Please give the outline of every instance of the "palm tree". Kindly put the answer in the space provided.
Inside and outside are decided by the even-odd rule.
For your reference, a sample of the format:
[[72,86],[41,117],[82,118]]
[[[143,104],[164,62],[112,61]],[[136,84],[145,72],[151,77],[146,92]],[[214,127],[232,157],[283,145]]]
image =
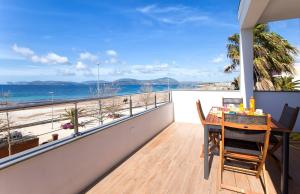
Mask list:
[[234,78],[234,80],[230,83],[233,85],[235,90],[239,90],[240,89],[239,85],[240,87],[240,76],[236,77],[238,78]]
[[277,77],[273,80],[275,80],[275,88],[276,90],[287,91],[292,91],[299,90],[300,86],[300,80],[293,81],[293,77],[291,76],[279,76],[281,77]]
[[[274,32],[270,32],[268,26],[265,24],[257,24],[253,30],[253,37],[254,69],[254,80],[256,88],[270,89],[274,89],[274,75],[281,75],[283,72],[289,75],[293,75],[295,71],[294,66],[295,61],[294,57],[299,51],[286,40],[278,34]],[[227,45],[228,54],[226,55],[231,59],[231,64],[225,67],[225,72],[231,72],[236,69],[240,64],[239,39],[239,34],[236,33],[228,38],[229,43]]]
[[74,108],[72,108],[68,110],[66,109],[65,108],[65,113],[61,115],[62,118],[68,120],[69,120],[73,127],[75,126],[76,118],[78,119],[79,117],[84,115],[85,111],[84,109],[77,109],[77,118],[75,114],[76,114],[76,109]]

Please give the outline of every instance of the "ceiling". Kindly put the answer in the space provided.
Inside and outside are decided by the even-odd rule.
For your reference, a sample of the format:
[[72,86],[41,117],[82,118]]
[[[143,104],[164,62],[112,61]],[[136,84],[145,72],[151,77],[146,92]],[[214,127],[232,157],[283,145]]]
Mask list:
[[239,11],[238,15],[241,28],[252,28],[255,24],[260,23],[266,23],[272,21],[284,20],[289,19],[296,18],[300,18],[300,0],[241,0],[240,2]]
[[288,19],[296,18],[300,18],[300,0],[270,0],[268,4],[260,18],[258,22],[261,23],[265,23],[270,21],[274,21]]

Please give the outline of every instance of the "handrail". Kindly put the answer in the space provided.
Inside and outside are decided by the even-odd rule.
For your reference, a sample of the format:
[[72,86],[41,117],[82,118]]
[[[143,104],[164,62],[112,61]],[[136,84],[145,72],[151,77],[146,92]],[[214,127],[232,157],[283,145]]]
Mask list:
[[[123,97],[142,94],[147,94],[145,93],[136,93],[132,94],[129,94],[109,96],[99,97],[86,98],[76,99],[66,100],[62,100],[51,102],[45,102],[30,104],[21,105],[4,107],[0,108],[0,113],[4,112],[8,112],[20,110],[26,110],[35,108],[40,107],[45,107],[57,105],[66,104],[73,104],[82,102],[93,101],[99,100],[112,98],[117,97]],[[153,93],[161,93],[170,92],[167,90],[163,90],[165,91],[150,92]]]
[[[11,112],[31,109],[50,106],[53,107],[59,105],[76,105],[70,111],[74,111],[74,115],[72,115],[74,131],[75,136],[80,135],[78,129],[80,124],[79,122],[79,118],[84,117],[96,115],[95,113],[91,112],[87,112],[83,115],[79,115],[79,109],[78,104],[81,102],[95,101],[99,101],[99,118],[93,120],[99,120],[103,126],[103,113],[107,114],[111,111],[107,110],[102,110],[101,101],[103,99],[109,99],[117,97],[124,97],[129,98],[129,107],[122,107],[117,110],[120,111],[129,110],[129,117],[133,117],[133,109],[143,107],[143,105],[136,104],[138,105],[133,106],[132,97],[135,96],[146,94],[154,95],[154,102],[145,105],[147,110],[147,106],[154,105],[155,108],[157,108],[157,105],[167,103],[171,101],[171,95],[170,90],[166,91],[163,91],[143,93],[139,93],[128,95],[120,95],[100,97],[79,99],[73,100],[67,100],[50,103],[50,102],[34,104],[30,104],[18,106],[5,107],[0,109],[0,113],[7,112]],[[52,114],[52,119],[48,119],[32,122],[14,125],[5,127],[6,126],[1,126],[1,131],[12,130],[20,128],[25,128],[40,125],[47,124],[52,122],[52,131],[49,133],[53,132],[53,122],[57,122],[70,119],[71,118],[53,118],[53,112]],[[168,94],[168,100],[164,100],[160,102],[157,101],[157,94]]]
[[[56,122],[68,120],[68,118],[56,118],[54,119],[47,119],[39,121],[23,124],[10,126],[10,128],[8,129],[12,130],[20,128],[24,128],[29,127],[40,125],[47,124],[52,122]],[[131,111],[130,117],[131,115],[132,117],[132,109],[136,108],[140,108],[144,106],[143,105],[137,106],[132,106],[131,104],[131,107],[126,108],[122,108],[118,110],[121,111],[127,110]],[[88,116],[92,116],[95,114],[90,113],[89,114],[79,115],[78,114],[78,118],[86,117]],[[155,108],[160,104],[167,103],[165,102],[157,102],[155,106],[155,103],[148,105],[154,105],[155,107]],[[3,127],[2,130],[7,130],[7,128],[5,127]],[[108,113],[109,111],[105,110],[107,111],[103,111],[103,113]],[[96,118],[95,120],[97,120]]]

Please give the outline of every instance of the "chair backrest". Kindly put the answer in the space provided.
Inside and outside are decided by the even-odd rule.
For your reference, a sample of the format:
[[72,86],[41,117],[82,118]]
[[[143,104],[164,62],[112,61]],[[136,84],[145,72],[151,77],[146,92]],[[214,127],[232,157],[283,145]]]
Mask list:
[[222,105],[225,106],[229,104],[233,104],[238,106],[239,105],[242,103],[243,103],[243,99],[241,98],[222,98]]
[[271,119],[270,115],[260,116],[249,115],[231,114],[224,114],[223,112],[222,121],[222,133],[223,137],[230,139],[234,139],[253,142],[264,143],[265,141],[266,132],[271,130],[270,126],[271,120]]
[[197,100],[196,103],[197,111],[201,122],[204,127],[205,116],[204,115],[200,101],[201,100]]
[[[261,147],[262,152],[259,152],[259,158],[261,158],[259,162],[258,170],[257,171],[257,175],[259,174],[266,159],[267,154],[269,146],[270,133],[271,129],[271,117],[269,114],[264,116],[260,116],[232,114],[224,114],[223,112],[222,119],[222,146],[224,149],[224,144],[227,138],[230,139],[236,139],[240,141],[249,142],[254,142]],[[248,149],[247,148],[246,144],[244,149]]]
[[299,110],[299,107],[296,107],[296,108],[288,106],[288,104],[285,104],[280,117],[279,122],[281,124],[286,127],[290,130],[293,130],[294,126],[296,122]]
[[[232,158],[242,163],[251,164],[255,163],[257,167],[253,170],[250,170],[252,174],[253,172],[258,178],[265,162],[268,150],[271,127],[270,128],[271,120],[271,115],[257,116],[252,115],[226,114],[222,113],[222,130],[221,153],[222,161],[224,157],[225,152],[227,159]],[[249,169],[239,166],[241,167],[236,168],[241,172],[249,172]],[[230,145],[233,141],[238,143]],[[256,147],[256,149],[253,148]]]
[[268,126],[266,125],[270,124],[271,120],[270,119],[270,115],[261,115],[263,116],[254,115],[234,114],[227,114],[223,113],[222,120],[225,126],[239,128],[239,129],[250,130],[269,130]]

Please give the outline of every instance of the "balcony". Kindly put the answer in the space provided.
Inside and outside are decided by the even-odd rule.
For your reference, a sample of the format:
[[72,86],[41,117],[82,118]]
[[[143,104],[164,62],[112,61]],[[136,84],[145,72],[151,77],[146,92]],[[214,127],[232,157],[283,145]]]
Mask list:
[[[219,106],[222,102],[222,97],[240,97],[240,91],[172,91],[172,101],[136,114],[131,117],[126,117],[111,123],[85,131],[78,136],[60,140],[29,150],[22,152],[1,160],[0,183],[0,193],[78,193],[82,192],[93,193],[213,193],[223,193],[228,191],[219,191],[217,187],[218,183],[218,157],[217,153],[211,158],[210,173],[208,180],[204,179],[203,160],[200,156],[204,134],[196,110],[195,101],[200,98],[204,103],[204,112],[207,113],[211,106]],[[272,114],[277,120],[285,101],[294,106],[299,105],[300,93],[280,92],[276,98],[270,98],[275,94],[272,92],[255,92],[255,97],[257,101],[257,106]],[[260,180],[254,177],[232,173],[226,173],[225,178],[229,185],[238,185],[248,188],[254,192],[262,192]],[[289,185],[290,191],[293,192],[299,189],[298,183],[300,179],[298,162],[300,153],[297,149],[298,145],[293,146],[290,150],[290,174],[292,178]],[[280,171],[273,160],[269,159],[267,163],[267,167],[272,194],[280,192]],[[299,129],[299,117],[295,129]]]
[[[235,192],[221,191],[218,190],[218,164],[219,159],[217,155],[213,156],[211,160],[211,169],[210,176],[208,180],[203,179],[203,160],[199,158],[201,151],[201,145],[203,142],[203,128],[199,124],[177,123],[173,123],[129,158],[121,165],[105,177],[90,188],[85,192],[89,194],[104,193],[169,193],[233,193]],[[264,193],[260,180],[252,176],[225,171],[224,180],[226,184],[243,188],[254,193]],[[293,178],[290,185],[290,189],[291,193],[297,193],[299,187],[296,183],[300,181],[299,171],[300,167],[295,164],[299,161],[300,151],[295,149],[291,149],[291,175]],[[271,184],[269,189],[271,193],[280,193],[280,180],[275,177],[280,177],[279,171],[273,160],[268,160],[267,166],[268,176],[268,180]]]
[[[78,128],[78,118],[75,118],[74,131],[58,139],[10,156],[0,160],[0,193],[11,194],[28,193],[32,194],[49,193],[67,194],[76,193],[232,193],[218,189],[218,154],[213,155],[210,159],[210,171],[208,179],[204,179],[204,163],[200,155],[204,137],[203,129],[200,124],[195,105],[196,100],[200,99],[203,103],[204,113],[206,115],[212,106],[221,106],[223,97],[243,97],[245,106],[249,101],[250,97],[254,95],[258,107],[271,114],[274,119],[278,120],[283,106],[286,102],[293,106],[300,106],[300,92],[258,92],[253,90],[253,33],[252,29],[257,23],[294,18],[299,18],[299,3],[294,0],[262,0],[258,1],[250,0],[241,0],[239,8],[240,38],[241,91],[196,91],[182,90],[172,91],[169,99],[158,106],[156,102],[151,107],[135,113],[131,103],[127,104],[130,108],[124,109],[123,117],[102,125],[101,117],[97,117],[97,124],[90,126],[86,129]],[[300,159],[299,143],[291,142],[290,157],[286,159],[288,165],[287,169],[292,179],[283,178],[273,159],[267,158],[267,168],[270,193],[299,193],[300,171],[299,163]],[[253,192],[264,192],[259,179],[241,174],[226,172],[224,179],[228,185],[244,187]],[[78,102],[62,102],[61,104],[69,104],[68,108],[72,107],[78,110]],[[296,132],[300,130],[300,120],[299,115],[295,127]],[[83,108],[88,106],[82,102],[79,102]],[[43,134],[35,134],[43,138]],[[54,119],[46,121],[51,123]],[[288,187],[283,182],[289,183]],[[98,106],[97,102],[92,106]],[[22,107],[19,111],[24,111]]]

